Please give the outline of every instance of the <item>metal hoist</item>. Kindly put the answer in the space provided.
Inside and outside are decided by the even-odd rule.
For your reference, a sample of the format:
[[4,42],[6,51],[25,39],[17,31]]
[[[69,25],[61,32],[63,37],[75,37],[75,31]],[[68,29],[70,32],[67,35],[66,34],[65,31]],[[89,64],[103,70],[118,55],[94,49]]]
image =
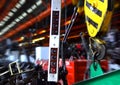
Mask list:
[[[72,0],[73,4],[76,5],[77,11],[75,10],[77,13],[73,13],[75,14],[74,19],[76,19],[77,14],[78,13],[80,13],[84,11],[85,15],[85,19],[87,27],[87,30],[90,37],[89,38],[89,49],[87,49],[88,55],[89,53],[90,58],[87,59],[92,59],[94,62],[89,66],[90,68],[91,70],[92,68],[94,73],[96,71],[95,68],[93,69],[92,67],[99,67],[100,70],[101,71],[96,74],[102,74],[102,71],[98,62],[95,61],[100,60],[104,58],[105,54],[105,45],[104,47],[105,42],[100,38],[108,31],[111,18],[112,14],[112,0]],[[58,65],[59,53],[60,31],[60,25],[61,7],[61,0],[51,0],[51,16],[50,33],[49,50],[49,56],[48,73],[48,81],[53,82],[57,82],[58,80]],[[93,74],[94,75],[89,75],[92,77],[97,76]],[[72,27],[72,23],[71,26],[69,27]],[[72,20],[73,22],[75,21],[73,20]]]
[[103,74],[103,73],[98,61],[104,58],[105,54],[105,49],[106,51],[104,44],[106,43],[101,39],[99,38],[103,37],[106,34],[109,28],[111,18],[112,14],[112,0],[85,0],[84,5],[85,18],[88,32],[89,36],[90,36],[89,41],[89,46],[91,53],[91,55],[90,55],[92,58],[93,62],[90,66],[90,78]]
[[[105,54],[105,44],[104,40],[101,39],[108,31],[109,28],[112,15],[113,5],[113,1],[111,0],[72,0],[73,4],[77,6],[77,11],[78,13],[82,13],[84,10],[86,24],[87,28],[87,30],[89,37],[89,44],[88,49],[86,49],[87,54],[89,58],[88,57],[88,61],[89,59],[93,61],[92,63],[88,63],[91,65],[89,65],[90,73],[90,78],[94,77],[103,73],[98,61],[104,58]],[[83,37],[83,33],[81,36]],[[96,75],[95,73],[96,71]]]
[[[87,26],[87,29],[90,37],[95,37],[99,36],[98,37],[106,33],[109,27],[108,26],[110,20],[111,18],[112,13],[109,8],[108,10],[108,7],[110,6],[108,6],[110,2],[109,1],[111,0],[85,0],[84,7],[85,14],[85,18]],[[107,20],[108,22],[106,22]]]

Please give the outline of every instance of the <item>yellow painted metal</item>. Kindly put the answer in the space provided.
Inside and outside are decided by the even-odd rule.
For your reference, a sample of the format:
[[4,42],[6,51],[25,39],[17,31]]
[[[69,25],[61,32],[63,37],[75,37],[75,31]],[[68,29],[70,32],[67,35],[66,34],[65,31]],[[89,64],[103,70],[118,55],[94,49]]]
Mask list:
[[78,4],[78,0],[72,0],[73,5],[77,5]]
[[[102,28],[101,27],[102,25],[107,12],[108,2],[108,0],[102,0],[104,1],[100,0],[85,0],[84,4],[84,8],[86,21],[88,33],[89,33],[90,37],[95,37],[98,33],[99,32],[100,32]],[[96,9],[100,11],[101,13],[101,15],[96,14]],[[88,2],[90,6],[90,7],[87,6]],[[88,16],[89,18],[91,20],[88,20]],[[107,27],[106,29],[108,29]]]
[[111,19],[113,12],[112,11],[108,11],[105,18],[101,28],[101,35],[105,35],[107,33],[105,32],[109,32],[108,31],[110,27],[109,28]]
[[96,38],[91,38],[90,36],[89,40],[90,44],[94,43],[91,41],[93,41],[99,44],[106,44],[106,42],[104,40]]
[[72,0],[72,4],[75,5],[76,5],[77,9],[77,11],[80,15],[84,10],[84,0]]
[[77,11],[80,15],[84,10],[84,7],[78,7]]

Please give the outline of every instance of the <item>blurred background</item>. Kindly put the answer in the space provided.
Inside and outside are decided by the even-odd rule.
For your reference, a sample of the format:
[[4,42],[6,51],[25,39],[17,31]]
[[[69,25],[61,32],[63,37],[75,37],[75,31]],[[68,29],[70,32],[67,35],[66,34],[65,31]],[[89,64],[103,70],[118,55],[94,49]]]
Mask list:
[[[49,41],[50,21],[51,1],[52,0],[0,0],[0,49],[0,66],[5,66],[9,64],[9,62],[16,61],[14,60],[18,60],[21,62],[31,63],[32,67],[33,66],[35,65],[36,55],[36,48],[39,47],[48,47],[49,45]],[[113,0],[114,8],[112,18],[108,32],[103,38],[106,42],[106,56],[110,61],[110,63],[115,64],[119,65],[115,68],[111,67],[111,69],[119,69],[120,61],[120,0]],[[82,47],[82,42],[80,37],[80,33],[83,32],[87,33],[87,29],[86,27],[84,11],[82,13],[78,14],[78,15],[74,23],[69,35],[67,39],[67,49],[65,52],[67,56],[65,57],[69,59],[75,59],[80,57],[78,56],[82,56],[83,59],[86,58],[86,53],[83,46]],[[72,3],[72,0],[67,0],[64,2],[65,0],[62,0],[62,4],[61,27],[60,32],[61,30],[60,40],[62,40],[65,34],[66,27],[70,24],[72,15],[75,7]],[[71,56],[76,56],[74,57]]]

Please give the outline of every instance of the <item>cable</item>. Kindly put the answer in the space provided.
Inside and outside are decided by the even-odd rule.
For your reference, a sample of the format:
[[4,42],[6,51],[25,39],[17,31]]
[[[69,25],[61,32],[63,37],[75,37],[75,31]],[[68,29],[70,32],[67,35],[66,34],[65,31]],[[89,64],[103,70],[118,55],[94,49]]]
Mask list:
[[[67,22],[67,9],[66,0],[64,0],[65,8],[65,22]],[[67,28],[66,24],[65,27],[65,33],[67,29]]]
[[77,7],[74,7],[74,11],[72,15],[70,24],[67,26],[67,31],[66,29],[65,35],[63,39],[63,42],[66,42],[66,40],[73,25],[76,18],[78,14],[77,11]]

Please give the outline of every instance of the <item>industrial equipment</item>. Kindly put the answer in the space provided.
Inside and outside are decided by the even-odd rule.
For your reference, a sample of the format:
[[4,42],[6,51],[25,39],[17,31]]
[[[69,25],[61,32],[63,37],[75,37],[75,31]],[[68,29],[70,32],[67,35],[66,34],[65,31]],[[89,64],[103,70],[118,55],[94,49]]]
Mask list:
[[[92,79],[77,83],[74,85],[88,85],[88,83],[91,85],[98,84],[97,80],[96,81],[96,83],[90,83],[95,79],[103,79],[101,78],[103,73],[103,72],[101,68],[100,63],[99,61],[103,59],[105,55],[105,50],[106,50],[105,46],[105,42],[102,39],[102,38],[107,32],[109,28],[112,14],[112,0],[72,0],[74,5],[76,5],[74,9],[73,15],[72,15],[70,24],[68,26],[65,32],[65,35],[64,35],[61,47],[62,67],[59,67],[59,60],[60,40],[60,36],[61,8],[61,1],[63,0],[51,0],[51,17],[50,30],[49,49],[49,56],[48,67],[48,71],[44,70],[43,69],[41,65],[33,66],[35,67],[28,70],[26,69],[25,70],[21,69],[23,67],[27,68],[27,66],[23,65],[21,65],[17,62],[16,61],[9,64],[8,70],[0,74],[0,77],[8,73],[10,73],[9,80],[11,80],[13,84],[10,85],[15,85],[14,80],[16,77],[16,81],[20,82],[22,79],[22,84],[20,85],[24,84],[24,85],[29,83],[34,79],[36,79],[38,83],[38,84],[45,85],[57,85],[59,79],[62,79],[64,85],[68,85],[67,82],[66,76],[68,71],[67,71],[66,67],[64,51],[63,49],[66,43],[67,38],[73,25],[78,14],[78,13],[82,13],[84,10],[88,34],[89,36],[89,45],[87,44],[84,38],[84,34],[86,33],[80,33],[80,36],[82,40],[85,50],[87,54],[87,61],[85,61],[86,69],[85,75],[89,78],[93,78]],[[34,73],[30,76],[27,76],[26,80],[21,77],[23,73],[30,73],[28,72],[32,72]],[[0,81],[0,84],[3,85],[4,82],[11,82],[6,79],[6,81]],[[120,71],[116,71],[115,74],[119,72]],[[108,79],[106,77],[102,80]],[[107,75],[105,76],[109,75],[111,74],[105,74]],[[109,78],[110,79],[113,77]]]
[[60,28],[61,14],[61,0],[52,0],[51,3],[52,1],[51,5],[52,3],[51,7],[52,5],[51,10],[51,18],[50,31],[50,35],[49,50],[49,62],[48,66],[49,64],[48,71],[48,81],[52,81],[57,82],[58,80],[58,64],[59,60],[58,62],[59,56],[59,47],[60,37],[59,39],[60,35]]
[[[100,60],[104,58],[106,49],[105,48],[105,43],[102,39],[102,38],[108,31],[110,24],[113,8],[113,1],[111,0],[84,0],[83,2],[80,0],[78,0],[78,3],[73,0],[74,4],[77,4],[82,2],[83,3],[84,1],[84,7],[85,17],[87,28],[88,33],[90,37],[89,38],[89,44],[88,49],[86,46],[83,34],[81,34],[81,37],[88,56],[87,56],[88,58],[87,59],[91,61],[88,61],[87,68],[87,73],[89,74],[89,78],[91,78],[90,80],[86,80],[82,82],[76,83],[75,85],[92,85],[101,84],[99,85],[109,84],[109,82],[108,82],[111,78],[116,79],[114,78],[113,78],[118,71],[117,72],[109,73],[105,75],[104,76],[101,68],[101,67],[99,63]],[[82,6],[80,7],[81,6],[77,7],[82,10],[83,8]],[[112,81],[111,85],[114,85]],[[107,81],[105,82],[100,82],[102,81]],[[116,80],[117,82],[117,79]]]

